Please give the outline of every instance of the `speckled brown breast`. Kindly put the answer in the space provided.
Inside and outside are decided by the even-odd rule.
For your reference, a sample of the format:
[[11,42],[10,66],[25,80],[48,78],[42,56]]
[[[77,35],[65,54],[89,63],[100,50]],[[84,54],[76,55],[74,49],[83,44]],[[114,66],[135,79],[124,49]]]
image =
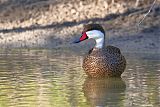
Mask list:
[[89,54],[84,58],[83,63],[83,68],[88,76],[91,77],[112,77],[119,76],[124,72],[126,65],[126,61],[124,57],[123,55],[122,57],[120,50],[117,48],[113,46],[107,46],[106,48],[98,49],[94,48],[91,52],[90,50]]

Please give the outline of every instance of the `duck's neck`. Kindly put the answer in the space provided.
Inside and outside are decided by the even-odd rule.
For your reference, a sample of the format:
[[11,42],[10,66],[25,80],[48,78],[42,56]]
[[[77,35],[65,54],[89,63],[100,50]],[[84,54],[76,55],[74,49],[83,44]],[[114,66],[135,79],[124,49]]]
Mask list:
[[94,48],[102,49],[104,46],[105,45],[104,38],[99,38],[95,40],[96,42],[96,44]]

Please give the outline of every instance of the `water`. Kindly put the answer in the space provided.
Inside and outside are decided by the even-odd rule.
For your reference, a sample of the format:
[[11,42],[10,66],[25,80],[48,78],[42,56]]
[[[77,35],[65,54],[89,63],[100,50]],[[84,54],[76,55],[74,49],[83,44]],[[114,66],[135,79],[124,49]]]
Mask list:
[[160,59],[159,55],[151,54],[126,54],[127,64],[126,70],[122,76],[122,79],[118,78],[102,79],[89,79],[85,74],[81,66],[82,64],[83,56],[75,53],[66,52],[59,50],[28,50],[19,49],[15,50],[1,50],[0,53],[0,107],[92,107],[96,106],[103,107],[159,107],[160,105]]

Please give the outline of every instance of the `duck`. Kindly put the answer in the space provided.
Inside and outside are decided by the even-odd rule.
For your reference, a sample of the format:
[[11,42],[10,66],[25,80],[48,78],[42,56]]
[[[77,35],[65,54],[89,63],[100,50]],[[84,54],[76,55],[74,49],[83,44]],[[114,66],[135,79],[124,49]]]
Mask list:
[[124,56],[122,54],[119,48],[118,48],[114,46],[108,45],[106,47],[105,42],[105,31],[101,24],[86,24],[83,29],[82,32],[82,34],[80,38],[77,39],[79,40],[74,41],[74,43],[78,43],[88,39],[94,39],[95,43],[95,46],[90,50],[89,50],[88,54],[84,57],[82,66],[84,70],[88,76],[89,77],[94,78],[111,77],[121,77],[121,75],[124,71],[126,67],[126,60]]

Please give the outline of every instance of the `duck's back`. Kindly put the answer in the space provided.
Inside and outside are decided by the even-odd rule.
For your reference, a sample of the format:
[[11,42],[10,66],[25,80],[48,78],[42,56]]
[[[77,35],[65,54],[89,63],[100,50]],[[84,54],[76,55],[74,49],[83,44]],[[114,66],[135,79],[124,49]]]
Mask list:
[[126,66],[126,61],[122,54],[121,53],[119,48],[112,46],[107,46],[106,48],[100,49],[95,49],[91,50],[87,56],[85,58],[83,62],[83,67],[89,77],[102,77],[106,76],[104,77],[116,76],[120,76],[123,72]]

